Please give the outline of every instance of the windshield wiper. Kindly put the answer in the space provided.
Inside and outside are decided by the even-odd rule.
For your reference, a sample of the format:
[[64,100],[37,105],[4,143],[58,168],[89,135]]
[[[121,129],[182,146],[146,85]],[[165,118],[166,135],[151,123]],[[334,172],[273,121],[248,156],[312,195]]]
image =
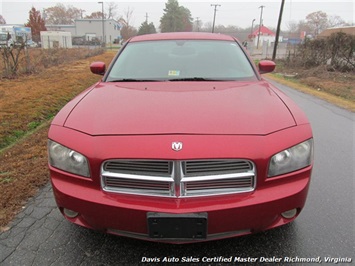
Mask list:
[[160,80],[144,79],[134,79],[129,78],[125,79],[120,79],[112,80],[108,80],[108,82],[153,82],[162,81]]
[[187,78],[177,78],[164,80],[163,78],[162,80],[156,79],[136,79],[128,78],[112,80],[107,80],[107,82],[151,82],[170,81],[223,81],[220,79],[214,79],[199,77],[189,77]]
[[186,78],[182,78],[168,79],[168,81],[219,81],[215,79],[214,79],[199,77],[190,77]]

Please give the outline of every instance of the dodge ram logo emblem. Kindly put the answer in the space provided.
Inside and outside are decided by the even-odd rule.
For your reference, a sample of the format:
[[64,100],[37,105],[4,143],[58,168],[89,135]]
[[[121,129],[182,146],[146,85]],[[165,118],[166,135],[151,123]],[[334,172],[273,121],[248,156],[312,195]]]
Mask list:
[[172,149],[175,151],[180,151],[182,149],[183,145],[183,143],[181,142],[172,142]]

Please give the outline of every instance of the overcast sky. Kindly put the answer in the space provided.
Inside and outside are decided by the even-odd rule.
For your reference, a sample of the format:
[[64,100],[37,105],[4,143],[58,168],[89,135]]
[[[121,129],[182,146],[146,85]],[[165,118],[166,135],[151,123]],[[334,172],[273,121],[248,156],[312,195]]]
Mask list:
[[[266,6],[263,10],[263,24],[268,27],[276,28],[281,2],[281,0],[277,1],[263,0],[265,1],[243,0],[228,0],[224,1],[218,0],[213,1],[187,0],[179,0],[179,4],[189,9],[194,20],[197,18],[204,23],[213,22],[214,7],[210,4],[218,4],[216,16],[216,25],[235,25],[244,28],[251,26],[253,19],[256,19],[254,26],[259,23],[260,15],[261,11],[260,6]],[[286,0],[284,10],[282,22],[282,30],[288,30],[287,24],[291,21],[296,21],[304,20],[308,14],[317,11],[322,11],[331,16],[339,16],[348,23],[354,23],[354,0],[331,0],[321,1],[315,0],[311,1],[303,0]],[[29,17],[28,13],[32,6],[41,11],[45,8],[61,3],[67,6],[71,5],[80,9],[85,10],[84,15],[90,15],[92,12],[101,11],[101,5],[97,1],[85,0],[71,1],[73,2],[46,0],[48,1],[22,0],[0,0],[0,13],[5,19],[8,24],[23,24],[27,22]],[[145,19],[147,13],[149,22],[153,22],[158,29],[166,0],[160,0],[150,1],[146,0],[118,1],[104,0],[104,6],[109,2],[113,2],[117,3],[118,9],[118,15],[123,15],[128,8],[133,10],[132,21],[133,26],[138,27]]]

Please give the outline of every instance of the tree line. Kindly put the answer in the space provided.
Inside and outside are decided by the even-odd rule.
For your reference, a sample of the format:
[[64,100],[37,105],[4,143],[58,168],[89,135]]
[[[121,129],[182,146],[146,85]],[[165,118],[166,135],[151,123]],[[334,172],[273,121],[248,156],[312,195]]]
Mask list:
[[[52,7],[46,8],[42,14],[33,7],[30,11],[28,21],[25,26],[31,27],[33,36],[39,36],[39,32],[45,30],[45,24],[59,25],[65,25],[74,24],[75,19],[85,18],[88,19],[99,19],[103,18],[108,19],[115,19],[122,25],[121,34],[123,39],[127,39],[135,35],[139,35],[158,32],[153,22],[149,22],[147,17],[137,29],[131,25],[133,10],[129,8],[123,11],[124,15],[118,16],[118,8],[117,3],[113,2],[105,3],[105,12],[97,11],[85,16],[83,15],[85,11],[77,8],[71,5],[66,6],[62,4],[58,4]],[[204,23],[198,19],[194,20],[189,9],[179,4],[178,0],[167,0],[162,16],[160,19],[159,31],[164,32],[195,31],[211,31],[212,27],[210,22]],[[350,25],[338,16],[329,16],[325,13],[321,11],[317,11],[307,15],[305,19],[297,22],[293,21],[287,24],[288,30],[281,33],[285,36],[292,38],[298,38],[304,33],[310,36],[315,37],[323,30],[330,27]],[[251,31],[251,27],[245,29],[234,25],[225,26],[223,25],[216,25],[215,32],[230,34],[241,33],[245,33],[242,38],[238,35],[237,37],[244,40]],[[5,20],[0,14],[0,24],[6,24]],[[272,30],[276,30],[272,27],[268,27]]]

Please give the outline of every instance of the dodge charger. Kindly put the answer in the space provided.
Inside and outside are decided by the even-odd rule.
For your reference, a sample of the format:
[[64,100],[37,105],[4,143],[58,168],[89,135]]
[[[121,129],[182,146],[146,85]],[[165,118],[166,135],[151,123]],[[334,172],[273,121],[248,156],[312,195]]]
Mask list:
[[205,33],[161,33],[133,37],[124,44],[107,68],[103,62],[93,62],[90,66],[91,72],[101,76],[100,80],[69,102],[53,119],[48,134],[49,167],[54,196],[59,209],[66,219],[80,226],[113,234],[145,240],[174,243],[187,243],[213,240],[250,234],[277,227],[292,222],[304,208],[310,182],[313,160],[313,140],[311,126],[305,115],[291,99],[260,75],[274,71],[275,62],[262,59],[256,66],[238,40],[228,35]]

